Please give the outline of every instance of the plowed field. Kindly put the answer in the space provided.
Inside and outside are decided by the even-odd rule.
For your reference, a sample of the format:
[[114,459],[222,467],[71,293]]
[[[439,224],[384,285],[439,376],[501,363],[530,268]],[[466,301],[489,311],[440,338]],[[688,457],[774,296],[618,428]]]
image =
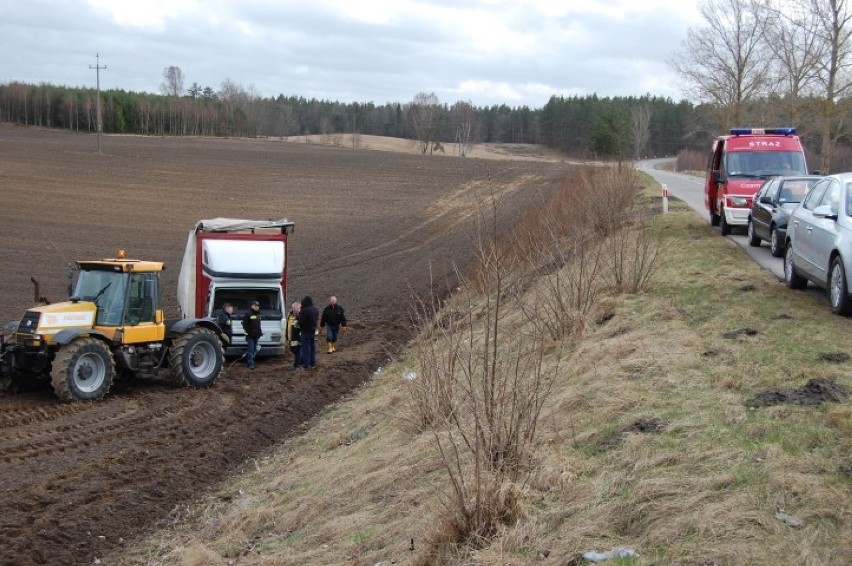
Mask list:
[[523,209],[565,169],[562,165],[516,161],[494,161],[349,150],[262,140],[188,139],[124,137],[103,137],[103,155],[97,155],[95,136],[33,129],[0,127],[0,228],[0,321],[16,320],[34,302],[30,276],[41,282],[41,294],[56,302],[67,298],[67,265],[74,260],[110,257],[121,247],[133,258],[165,260],[164,297],[167,315],[176,315],[175,287],[186,235],[198,219],[222,216],[249,218],[288,218],[297,223],[290,247],[290,300],[311,294],[322,307],[328,294],[337,294],[350,319],[350,329],[334,355],[320,354],[318,370],[291,374],[287,359],[262,359],[253,373],[238,364],[230,366],[211,390],[178,389],[162,381],[118,383],[103,402],[62,404],[46,389],[0,397],[0,564],[89,564],[149,528],[168,520],[186,503],[306,426],[310,418],[366,380],[408,336],[409,289],[428,291],[430,274],[442,287],[453,262],[462,267],[470,262],[469,239],[474,232],[477,195],[493,191],[502,194],[503,226],[510,230]]

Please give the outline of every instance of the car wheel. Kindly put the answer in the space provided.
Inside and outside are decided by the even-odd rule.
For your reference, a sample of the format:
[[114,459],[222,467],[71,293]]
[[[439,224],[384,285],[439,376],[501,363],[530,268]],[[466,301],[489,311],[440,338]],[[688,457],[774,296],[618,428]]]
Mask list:
[[785,282],[788,287],[792,289],[805,289],[807,285],[807,280],[797,274],[793,261],[793,249],[791,245],[786,246],[786,252],[784,258],[784,272]]
[[748,222],[747,228],[748,242],[750,246],[755,247],[759,247],[761,243],[761,238],[755,234],[753,220],[750,218]]
[[778,235],[778,231],[777,231],[774,226],[770,230],[770,251],[772,256],[777,257],[784,257],[784,246]]
[[720,211],[720,218],[719,223],[722,236],[727,236],[731,234],[731,226],[727,223],[725,212],[723,208]]
[[832,261],[829,277],[829,283],[828,287],[830,300],[833,313],[839,315],[848,316],[852,311],[852,302],[850,302],[844,266],[842,259],[838,256]]

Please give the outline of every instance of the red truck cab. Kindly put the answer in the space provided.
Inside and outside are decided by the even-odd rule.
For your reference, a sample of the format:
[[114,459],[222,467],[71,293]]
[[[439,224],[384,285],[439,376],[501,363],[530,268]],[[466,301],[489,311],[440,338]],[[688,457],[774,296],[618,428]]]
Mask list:
[[714,140],[705,185],[705,203],[710,214],[711,225],[720,226],[723,235],[729,235],[732,226],[747,226],[753,198],[766,178],[781,175],[803,175],[808,173],[804,152],[794,127],[768,129],[736,128],[730,130],[730,135],[719,136]]

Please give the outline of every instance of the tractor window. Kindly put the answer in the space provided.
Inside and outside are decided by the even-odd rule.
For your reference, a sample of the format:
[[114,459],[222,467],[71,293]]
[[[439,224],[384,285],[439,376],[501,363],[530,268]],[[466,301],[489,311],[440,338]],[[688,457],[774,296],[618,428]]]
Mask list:
[[130,274],[127,307],[124,323],[130,325],[154,322],[154,316],[158,306],[159,291],[157,274],[153,273]]
[[124,273],[102,270],[82,270],[78,279],[75,295],[84,301],[94,302],[97,306],[96,324],[108,326],[117,326],[121,324],[126,292],[127,279]]

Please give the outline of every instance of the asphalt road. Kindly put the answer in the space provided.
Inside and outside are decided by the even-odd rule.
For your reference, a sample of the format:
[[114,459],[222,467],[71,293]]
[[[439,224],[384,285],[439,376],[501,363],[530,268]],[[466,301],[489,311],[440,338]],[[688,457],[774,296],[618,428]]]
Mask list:
[[[705,207],[704,200],[704,179],[692,176],[656,168],[659,164],[674,161],[673,157],[640,161],[636,165],[637,169],[652,176],[656,181],[667,186],[670,195],[682,200],[709,224],[709,213]],[[727,237],[742,247],[751,258],[774,275],[783,283],[784,278],[783,269],[783,258],[776,258],[772,256],[767,242],[761,242],[761,247],[752,247],[748,245],[745,227],[734,227],[732,234]],[[808,282],[807,293],[825,305],[829,306],[827,292]],[[719,231],[718,227],[714,230]]]
[[[639,161],[636,166],[639,170],[650,175],[658,182],[667,186],[670,196],[674,196],[683,201],[698,214],[709,223],[709,214],[704,203],[704,179],[654,168],[660,164],[674,159],[670,158]],[[774,274],[778,279],[783,281],[783,259],[773,257],[770,252],[768,242],[762,242],[760,247],[749,247],[745,227],[733,227],[733,234],[727,237],[740,246],[762,267]]]

